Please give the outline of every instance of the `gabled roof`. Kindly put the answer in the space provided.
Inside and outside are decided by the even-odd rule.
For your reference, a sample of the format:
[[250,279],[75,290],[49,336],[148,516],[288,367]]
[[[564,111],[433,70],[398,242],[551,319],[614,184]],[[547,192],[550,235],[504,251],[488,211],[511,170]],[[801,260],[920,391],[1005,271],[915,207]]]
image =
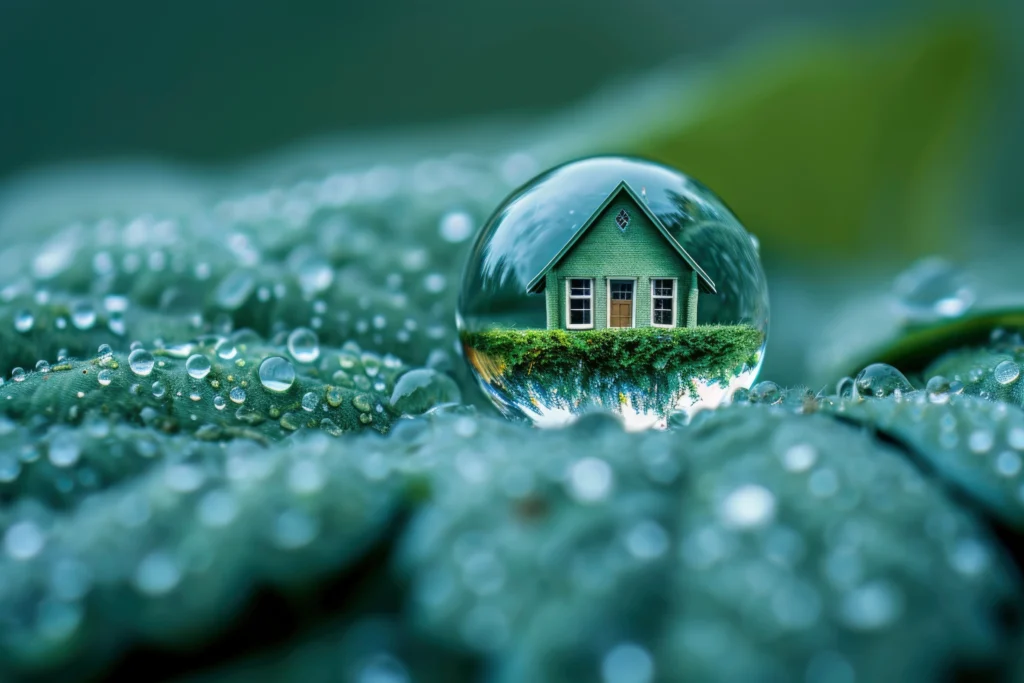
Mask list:
[[705,291],[711,293],[716,293],[715,284],[705,272],[670,233],[658,218],[648,207],[645,201],[641,200],[626,182],[622,180],[586,221],[560,250],[530,282],[527,287],[527,293],[534,293],[542,290],[547,272],[561,261],[572,248],[593,225],[597,219],[621,192],[625,192],[641,210],[674,249],[698,275],[700,283]]

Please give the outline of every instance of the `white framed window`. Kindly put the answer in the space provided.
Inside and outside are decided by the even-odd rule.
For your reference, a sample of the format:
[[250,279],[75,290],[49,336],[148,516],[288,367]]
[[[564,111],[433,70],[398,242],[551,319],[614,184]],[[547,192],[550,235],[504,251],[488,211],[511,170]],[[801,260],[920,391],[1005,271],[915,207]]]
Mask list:
[[590,278],[568,278],[566,282],[566,313],[567,329],[590,329],[594,327],[593,305],[594,293],[594,280]]
[[651,325],[657,327],[675,327],[677,319],[677,304],[676,300],[677,282],[675,278],[651,278]]

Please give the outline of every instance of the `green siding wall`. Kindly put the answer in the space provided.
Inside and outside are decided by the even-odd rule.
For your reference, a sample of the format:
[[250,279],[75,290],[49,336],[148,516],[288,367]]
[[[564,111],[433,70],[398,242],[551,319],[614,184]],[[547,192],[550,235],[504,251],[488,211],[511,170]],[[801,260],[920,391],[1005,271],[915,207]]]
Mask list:
[[[622,193],[602,213],[588,231],[563,259],[547,274],[545,282],[549,328],[565,328],[565,279],[583,277],[595,279],[594,317],[596,330],[607,327],[608,279],[636,278],[634,298],[636,327],[646,327],[651,325],[651,278],[677,278],[676,305],[676,326],[686,326],[686,309],[692,271],[685,262],[627,194]],[[618,228],[614,218],[623,208],[630,214],[630,223],[624,232]]]
[[558,291],[559,283],[556,275],[552,270],[547,273],[545,277],[545,286],[547,325],[547,329],[557,329],[563,326],[559,311],[559,305],[560,299],[558,295]]

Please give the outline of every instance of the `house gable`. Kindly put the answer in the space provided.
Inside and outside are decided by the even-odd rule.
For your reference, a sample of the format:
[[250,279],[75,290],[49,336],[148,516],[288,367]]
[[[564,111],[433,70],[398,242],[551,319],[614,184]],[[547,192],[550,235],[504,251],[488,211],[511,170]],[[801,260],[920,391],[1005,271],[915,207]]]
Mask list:
[[[548,273],[557,266],[560,271],[565,271],[562,263],[575,249],[580,242],[592,242],[590,235],[598,225],[602,226],[601,235],[596,241],[600,243],[615,243],[615,232],[619,232],[620,244],[633,232],[644,236],[643,240],[635,239],[635,247],[639,248],[643,241],[652,251],[651,257],[663,253],[666,247],[673,253],[676,263],[672,271],[693,270],[698,274],[700,288],[706,292],[715,293],[715,285],[703,270],[671,235],[658,219],[623,180],[546,266],[528,283],[527,292],[538,293],[545,289]],[[610,260],[599,269],[601,273],[610,272],[619,260],[629,260],[626,256],[610,256]],[[623,208],[630,215],[630,222],[624,230],[615,223],[616,217]],[[626,248],[626,253],[632,253],[636,249]],[[642,254],[637,253],[634,258],[643,259]],[[624,275],[627,273],[611,273],[615,275]],[[654,236],[649,235],[653,228]],[[648,270],[648,274],[656,271]]]
[[[640,211],[638,206],[628,195],[622,194],[602,211],[585,235],[575,243],[572,247],[552,269],[558,277],[635,277],[646,276],[675,277],[688,276],[691,269],[662,237],[653,223]],[[619,229],[615,218],[623,211],[630,217],[626,229]]]
[[[634,285],[633,312],[634,324],[642,327],[650,324],[650,278],[668,278],[677,280],[677,288],[684,290],[689,286],[691,269],[629,195],[623,193],[602,210],[587,232],[548,273],[553,290],[548,297],[551,301],[557,301],[557,326],[565,329],[565,281],[574,278],[593,279],[594,300],[593,313],[594,326],[599,330],[609,325],[609,281],[615,279],[633,280]],[[615,219],[624,211],[630,219],[625,229],[620,229]],[[681,298],[676,306],[683,304]]]

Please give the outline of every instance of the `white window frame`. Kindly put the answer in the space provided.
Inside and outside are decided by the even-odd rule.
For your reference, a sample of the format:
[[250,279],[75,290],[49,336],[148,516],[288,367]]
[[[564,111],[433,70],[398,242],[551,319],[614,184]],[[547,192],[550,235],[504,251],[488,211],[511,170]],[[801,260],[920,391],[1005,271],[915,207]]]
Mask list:
[[[605,327],[608,329],[636,329],[637,296],[638,277],[616,277],[610,276],[606,278],[606,320]],[[631,281],[633,284],[633,297],[631,311],[631,326],[626,328],[613,328],[610,323],[611,291],[611,287],[612,281]]]
[[[565,282],[565,313],[566,329],[593,329],[595,326],[595,320],[594,301],[596,297],[595,282],[595,278],[579,277],[566,277]],[[590,298],[590,314],[591,322],[588,324],[571,324],[571,300],[576,299],[585,299]],[[590,297],[574,296],[571,293],[571,282],[574,280],[588,280],[590,283]]]
[[[651,323],[652,327],[667,328],[673,328],[677,326],[678,316],[678,301],[679,295],[678,278],[674,277],[650,277],[650,297],[651,301],[650,306]],[[672,281],[672,323],[669,325],[655,323],[655,308],[654,306],[655,298],[669,298],[661,296],[655,297],[655,280],[667,280]]]

